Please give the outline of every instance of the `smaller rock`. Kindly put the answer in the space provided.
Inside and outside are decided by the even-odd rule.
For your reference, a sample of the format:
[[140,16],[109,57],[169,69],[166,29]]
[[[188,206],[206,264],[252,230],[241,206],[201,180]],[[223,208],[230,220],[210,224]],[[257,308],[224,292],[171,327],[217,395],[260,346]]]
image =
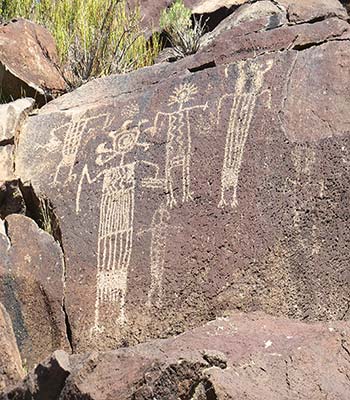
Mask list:
[[38,104],[41,106],[58,94],[66,91],[66,85],[62,76],[57,67],[58,63],[58,58],[55,43],[51,34],[43,27],[32,22],[22,19],[16,19],[0,27],[0,86],[2,94],[5,98],[17,99],[23,97],[23,95],[35,98]]
[[7,181],[2,183],[0,179],[0,218],[5,219],[8,215],[13,214],[21,214],[25,215],[27,210],[26,209],[26,205],[22,193],[20,189],[19,180]]
[[344,19],[348,18],[346,10],[338,0],[276,0],[275,2],[282,6],[287,10],[288,14],[289,21],[292,23],[299,23],[306,22],[314,20],[318,20],[322,18],[333,17],[338,17]]
[[194,14],[205,14],[212,13],[220,9],[221,8],[229,8],[234,6],[238,6],[248,2],[250,0],[198,0],[196,1],[192,1],[193,5],[191,8],[192,8]]
[[60,246],[51,235],[39,228],[33,220],[23,215],[12,214],[6,217],[7,233],[11,245],[6,241],[0,239],[0,300],[5,307],[12,321],[15,335],[23,362],[30,368],[50,355],[57,349],[70,349],[66,333],[65,317],[62,307],[64,283],[62,279],[64,267],[63,255]]
[[28,114],[34,108],[35,100],[31,98],[22,98],[7,104],[0,105],[0,143],[13,140],[21,125]]
[[[12,326],[11,320],[2,304],[0,302],[0,392],[2,392],[6,387],[15,383],[24,377],[25,373],[23,369],[21,360]],[[3,222],[0,220],[0,235],[7,234],[3,232]]]
[[61,350],[57,350],[47,360],[40,364],[31,372],[26,377],[21,384],[10,390],[0,398],[2,400],[26,399],[47,400],[57,400],[64,386],[66,380],[70,373],[70,363],[68,354]]
[[236,11],[226,18],[212,31],[203,36],[201,44],[204,47],[210,45],[214,39],[223,33],[230,30],[244,25],[244,30],[240,33],[244,35],[252,32],[256,32],[262,30],[273,29],[278,27],[287,23],[286,12],[268,0],[264,0],[251,4],[245,4],[238,8]]

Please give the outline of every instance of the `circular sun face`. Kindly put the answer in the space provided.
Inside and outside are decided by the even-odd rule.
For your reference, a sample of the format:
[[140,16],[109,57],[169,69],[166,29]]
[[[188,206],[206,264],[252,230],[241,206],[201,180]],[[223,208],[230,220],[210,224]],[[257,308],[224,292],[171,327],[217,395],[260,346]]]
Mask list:
[[184,104],[192,100],[194,95],[198,94],[198,90],[196,86],[192,84],[186,83],[182,84],[174,90],[173,94],[170,96],[168,105],[179,104]]
[[123,132],[120,136],[117,141],[117,147],[119,152],[125,153],[131,151],[135,145],[137,141],[138,134],[136,130],[133,131]]

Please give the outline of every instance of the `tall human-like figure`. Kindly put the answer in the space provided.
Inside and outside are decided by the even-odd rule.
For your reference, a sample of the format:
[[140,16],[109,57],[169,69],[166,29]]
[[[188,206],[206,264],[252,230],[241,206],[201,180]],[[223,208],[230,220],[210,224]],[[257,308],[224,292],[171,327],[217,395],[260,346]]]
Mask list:
[[[196,109],[206,110],[209,104],[197,105],[190,105],[191,100],[193,100],[193,96],[198,93],[197,87],[192,84],[182,84],[174,90],[173,94],[169,97],[168,107],[176,107],[174,111],[164,112],[158,112],[155,118],[154,125],[154,131],[161,130],[164,126],[167,132],[166,150],[165,177],[164,188],[168,194],[167,205],[171,208],[178,204],[175,197],[174,186],[177,177],[179,176],[182,183],[182,202],[192,201],[192,195],[190,187],[190,175],[191,153],[192,138],[191,137],[190,118],[191,112]],[[152,187],[151,183],[148,187]]]
[[148,149],[148,144],[138,142],[141,131],[141,126],[144,121],[140,122],[137,126],[133,126],[132,120],[127,120],[119,130],[110,132],[111,146],[106,143],[99,145],[96,150],[96,164],[102,167],[102,171],[92,179],[86,164],[83,170],[78,189],[76,204],[76,211],[80,212],[80,198],[84,180],[91,184],[102,178],[102,193],[100,203],[97,255],[97,281],[94,332],[99,332],[104,327],[101,321],[100,310],[102,304],[119,304],[119,323],[123,324],[126,320],[125,303],[127,288],[128,271],[132,254],[135,184],[135,162],[125,162],[125,156],[134,150],[138,145]]
[[220,100],[219,105],[219,116],[218,123],[225,119],[224,112],[227,108],[227,102],[230,102],[230,114],[228,123],[224,158],[221,181],[221,194],[219,207],[223,208],[229,205],[233,208],[237,206],[237,193],[238,183],[243,157],[245,147],[249,132],[252,119],[257,101],[258,96],[263,93],[261,90],[263,86],[265,74],[273,67],[273,60],[268,60],[265,65],[260,65],[251,61],[247,62],[239,62],[237,65],[237,71],[238,75],[234,92],[223,96]]

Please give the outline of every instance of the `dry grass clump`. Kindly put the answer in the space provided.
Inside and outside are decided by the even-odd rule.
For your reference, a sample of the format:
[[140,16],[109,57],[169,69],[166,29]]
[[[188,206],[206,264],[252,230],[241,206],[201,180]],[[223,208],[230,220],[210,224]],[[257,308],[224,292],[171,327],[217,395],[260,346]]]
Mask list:
[[160,26],[166,34],[172,46],[174,51],[178,58],[182,58],[188,55],[196,53],[200,47],[202,37],[206,30],[206,23],[202,21],[202,18],[192,21],[192,12],[184,5],[183,0],[175,0],[169,9],[163,11],[160,20]]

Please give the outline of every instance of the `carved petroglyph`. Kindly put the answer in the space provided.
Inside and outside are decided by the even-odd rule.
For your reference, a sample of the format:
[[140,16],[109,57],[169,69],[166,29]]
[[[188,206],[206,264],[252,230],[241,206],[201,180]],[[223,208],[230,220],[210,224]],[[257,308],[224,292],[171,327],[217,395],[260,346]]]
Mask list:
[[[229,205],[233,208],[237,206],[237,191],[238,183],[243,157],[245,145],[247,140],[252,119],[258,96],[265,94],[270,95],[266,106],[271,107],[271,93],[267,90],[261,91],[264,80],[264,75],[273,67],[273,60],[268,60],[265,65],[261,65],[251,62],[238,62],[237,69],[238,76],[235,89],[233,93],[224,95],[219,102],[219,113],[218,124],[223,120],[225,107],[223,103],[232,100],[232,105],[229,118],[226,141],[221,182],[221,195],[219,207],[223,208]],[[228,75],[227,68],[224,75]]]
[[151,236],[150,257],[150,274],[151,280],[150,289],[148,293],[147,307],[151,308],[154,303],[157,307],[161,307],[163,291],[163,280],[165,261],[167,239],[171,229],[178,229],[178,227],[174,227],[170,225],[170,214],[166,207],[163,203],[155,212],[153,216],[150,228],[144,230],[138,233],[138,235],[150,232]]
[[186,84],[181,85],[175,89],[169,99],[168,106],[176,106],[176,110],[172,112],[157,112],[154,123],[154,131],[160,130],[164,125],[167,131],[166,153],[165,172],[165,178],[164,183],[160,180],[153,182],[145,182],[146,186],[150,188],[159,188],[163,183],[165,189],[168,194],[167,206],[171,208],[177,204],[174,189],[175,181],[179,170],[182,183],[182,202],[192,201],[192,195],[190,187],[191,142],[190,115],[193,110],[198,109],[207,110],[208,103],[202,105],[186,106],[193,98],[194,95],[198,93],[197,87],[191,84]]
[[[147,121],[142,121],[136,126],[129,120],[124,123],[120,129],[109,133],[111,144],[105,142],[99,145],[96,150],[96,164],[104,168],[95,178],[91,178],[88,169],[85,165],[78,187],[76,203],[76,211],[80,212],[80,199],[84,180],[91,184],[103,177],[98,236],[97,263],[97,286],[96,295],[94,333],[101,331],[104,327],[101,323],[100,312],[101,304],[119,303],[119,323],[123,324],[126,320],[125,302],[127,290],[128,271],[132,252],[133,238],[133,227],[135,200],[135,168],[136,162],[125,163],[125,156],[139,146],[147,150],[149,145],[139,142],[142,124]],[[117,165],[111,167],[109,163],[113,161],[118,158]]]
[[60,183],[60,176],[64,174],[65,178],[64,184],[75,180],[76,176],[73,172],[77,156],[83,135],[87,132],[89,124],[101,117],[108,121],[108,115],[106,114],[92,117],[82,117],[78,115],[73,116],[70,122],[58,128],[51,132],[51,138],[48,150],[53,150],[57,147],[57,143],[60,144],[58,137],[58,131],[64,130],[65,132],[63,143],[61,147],[62,157],[57,167],[53,180],[53,184],[57,184]]

